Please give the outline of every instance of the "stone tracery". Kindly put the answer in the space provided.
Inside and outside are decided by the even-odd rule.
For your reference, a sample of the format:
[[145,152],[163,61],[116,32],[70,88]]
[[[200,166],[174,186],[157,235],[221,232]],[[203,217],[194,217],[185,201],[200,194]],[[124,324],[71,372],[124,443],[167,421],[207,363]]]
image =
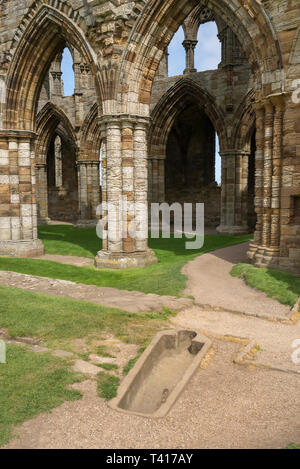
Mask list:
[[[275,12],[270,2],[221,0],[145,0],[126,2],[95,2],[87,8],[85,2],[78,1],[75,8],[65,1],[40,0],[27,7],[27,1],[14,14],[15,0],[10,0],[1,8],[0,51],[1,62],[0,75],[1,91],[0,114],[0,199],[0,253],[12,255],[32,255],[41,253],[43,248],[37,237],[37,203],[41,220],[47,221],[47,153],[57,135],[64,141],[71,141],[72,166],[78,180],[77,205],[79,225],[95,223],[97,206],[100,201],[99,160],[102,144],[102,200],[113,203],[122,195],[145,204],[150,200],[164,201],[166,147],[172,127],[181,112],[192,105],[191,96],[205,103],[204,110],[220,139],[222,164],[219,231],[226,233],[241,233],[249,230],[250,205],[254,203],[257,220],[254,241],[248,254],[256,265],[286,268],[293,271],[299,271],[300,254],[298,214],[299,196],[299,104],[291,100],[294,83],[300,73],[299,42],[299,6],[290,7],[288,22],[285,7]],[[109,236],[97,260],[97,266],[121,267],[120,259],[128,259],[124,266],[141,265],[155,261],[147,247],[147,239],[119,239],[112,241]],[[218,70],[197,74],[192,60],[199,25],[210,20],[216,21],[222,46],[222,60]],[[162,66],[170,40],[180,24],[184,27],[187,64],[184,76],[175,83],[166,76],[166,67]],[[76,83],[73,99],[64,99],[62,95],[60,63],[62,49],[67,46],[72,50]],[[148,222],[146,211],[140,214],[144,228]],[[255,172],[255,197],[251,187]],[[126,221],[121,215],[124,224],[129,223],[133,212]],[[9,26],[14,13],[13,27]]]

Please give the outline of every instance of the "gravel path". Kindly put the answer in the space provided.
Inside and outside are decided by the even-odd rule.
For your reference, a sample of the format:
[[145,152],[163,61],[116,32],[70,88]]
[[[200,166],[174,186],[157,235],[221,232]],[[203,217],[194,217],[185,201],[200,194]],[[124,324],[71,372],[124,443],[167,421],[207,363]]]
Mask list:
[[239,262],[248,262],[246,254],[248,249],[249,243],[242,244],[218,250],[212,253],[201,256],[190,262],[184,267],[183,271],[188,277],[188,284],[185,293],[188,296],[193,296],[198,304],[203,305],[207,305],[231,311],[256,314],[261,314],[266,316],[282,318],[286,317],[291,313],[291,309],[268,297],[263,293],[246,285],[242,279],[234,278],[230,275],[231,268]]
[[300,321],[295,325],[287,325],[225,312],[204,311],[196,307],[194,307],[180,313],[174,318],[172,318],[172,323],[179,328],[183,327],[189,329],[203,331],[210,334],[215,334],[223,336],[233,336],[253,340],[261,349],[255,357],[255,364],[262,365],[273,368],[300,373],[300,364],[297,365],[293,363],[292,358],[293,349],[292,345],[295,340],[300,339]]
[[[300,321],[294,325],[263,320],[256,317],[234,314],[230,311],[263,315],[267,317],[287,318],[291,311],[263,294],[246,286],[242,280],[232,278],[229,273],[233,265],[245,259],[247,244],[204,255],[189,263],[184,269],[189,278],[186,294],[194,296],[199,304],[210,305],[213,309],[195,306],[191,300],[119,291],[115,289],[73,284],[74,283],[0,271],[0,283],[28,290],[85,300],[121,308],[133,312],[157,310],[164,305],[181,312],[172,321],[173,327],[196,330],[212,337],[215,354],[206,369],[197,372],[166,418],[159,420],[147,419],[116,412],[110,409],[104,401],[97,396],[95,378],[87,372],[87,381],[75,386],[83,392],[83,399],[76,402],[65,403],[50,414],[41,415],[25,423],[16,430],[20,437],[13,440],[6,448],[96,448],[151,448],[156,449],[171,448],[282,448],[292,441],[300,443],[300,366],[292,362],[293,342],[300,337]],[[253,341],[261,347],[254,357],[251,367],[233,365],[233,359],[243,345],[229,341],[229,337],[238,337]]]
[[300,442],[300,396],[299,392],[300,376],[272,371],[252,370],[232,365],[232,356],[238,349],[239,345],[220,341],[214,341],[216,355],[206,370],[199,370],[192,379],[187,387],[166,418],[159,420],[147,419],[120,413],[111,410],[103,400],[96,396],[96,381],[87,381],[77,386],[84,394],[83,400],[65,403],[50,414],[44,414],[25,423],[15,431],[21,436],[13,440],[6,448],[13,449],[31,448],[70,449],[132,448],[168,449],[215,448],[282,448],[293,441]]

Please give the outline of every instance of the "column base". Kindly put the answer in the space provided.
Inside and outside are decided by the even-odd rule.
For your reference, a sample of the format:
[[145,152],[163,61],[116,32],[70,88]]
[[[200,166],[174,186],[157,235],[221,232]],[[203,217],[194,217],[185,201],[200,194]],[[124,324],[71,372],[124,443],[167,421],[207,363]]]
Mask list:
[[159,263],[154,253],[151,249],[146,250],[148,251],[140,252],[126,253],[124,252],[114,253],[106,251],[100,251],[97,255],[95,259],[95,267],[101,269],[113,269],[117,270],[135,268],[140,268]]
[[251,233],[251,229],[247,226],[231,226],[221,225],[216,228],[218,233],[228,235],[237,235],[235,236],[247,234]]
[[280,260],[280,250],[277,248],[269,248],[264,246],[260,246],[252,243],[248,252],[247,255],[249,259],[255,267],[262,268],[269,268],[274,269],[279,268]]
[[49,225],[51,223],[51,219],[49,218],[38,218],[37,223],[38,226],[47,225]]
[[44,246],[41,240],[32,240],[30,241],[0,241],[0,256],[22,258],[40,257],[44,255]]
[[98,220],[79,220],[74,224],[74,228],[96,228],[98,223]]

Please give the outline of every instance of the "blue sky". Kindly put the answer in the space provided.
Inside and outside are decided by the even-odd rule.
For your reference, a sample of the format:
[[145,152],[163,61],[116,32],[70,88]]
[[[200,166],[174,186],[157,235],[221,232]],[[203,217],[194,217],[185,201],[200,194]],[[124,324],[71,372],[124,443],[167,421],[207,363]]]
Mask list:
[[74,78],[73,65],[73,59],[69,49],[65,48],[63,55],[62,66],[62,71],[63,75],[62,77],[64,84],[65,97],[66,96],[72,96],[74,92],[75,82]]
[[[210,22],[203,25],[199,28],[198,39],[198,44],[195,51],[195,66],[198,71],[202,71],[216,69],[221,60],[221,45],[217,37],[217,27],[214,22]],[[181,27],[173,38],[169,46],[169,76],[181,75],[185,68],[185,51],[182,45],[184,38],[183,28]],[[63,81],[64,81],[65,96],[71,96],[74,92],[75,83],[74,82],[73,63],[71,54],[69,50],[65,49],[62,62]],[[217,141],[216,170],[216,178],[219,183],[221,180],[221,160],[219,156],[219,149],[218,138]]]

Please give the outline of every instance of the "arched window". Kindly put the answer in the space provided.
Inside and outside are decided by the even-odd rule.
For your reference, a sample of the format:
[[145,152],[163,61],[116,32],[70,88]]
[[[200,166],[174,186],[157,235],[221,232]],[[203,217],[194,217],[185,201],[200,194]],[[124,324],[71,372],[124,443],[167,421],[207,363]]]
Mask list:
[[173,76],[182,75],[185,68],[185,51],[183,46],[184,36],[184,32],[181,26],[174,36],[168,48],[169,57],[168,60],[168,64],[169,76]]
[[222,163],[220,153],[219,155],[220,149],[220,147],[218,135],[216,132],[216,147],[215,166],[215,180],[219,186],[220,184],[221,186],[222,174]]
[[75,88],[75,77],[73,65],[73,58],[69,49],[65,48],[63,52],[62,60],[61,64],[62,78],[64,86],[64,96],[71,96],[74,94]]
[[221,61],[222,52],[222,48],[221,43],[218,38],[218,29],[216,23],[212,21],[206,23],[201,25],[198,32],[198,42],[195,53],[195,68],[199,71],[204,71],[217,69]]

